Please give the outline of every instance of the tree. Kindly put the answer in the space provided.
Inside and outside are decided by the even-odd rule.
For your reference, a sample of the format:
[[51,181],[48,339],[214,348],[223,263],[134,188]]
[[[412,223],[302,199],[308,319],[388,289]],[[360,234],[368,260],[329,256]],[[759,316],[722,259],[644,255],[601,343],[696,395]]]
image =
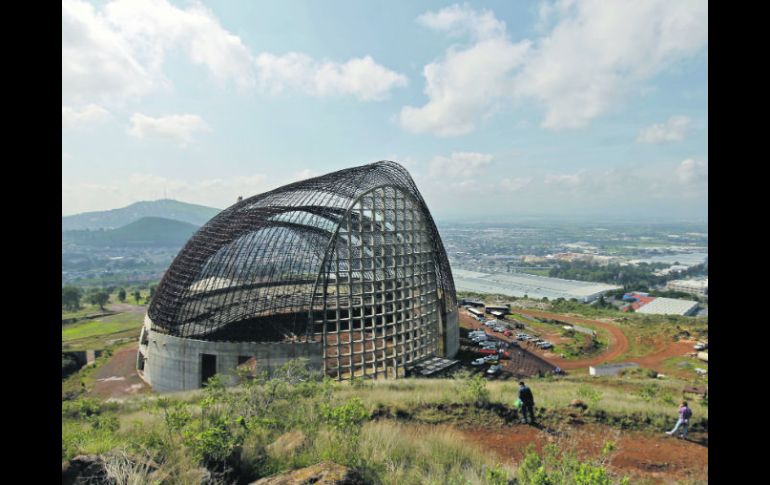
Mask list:
[[82,289],[75,286],[70,285],[62,287],[62,306],[66,309],[72,311],[77,311],[80,307],[80,300],[83,295]]
[[109,300],[109,294],[104,291],[94,291],[88,295],[88,301],[92,304],[98,305],[103,312],[105,310],[104,306]]
[[119,301],[124,302],[125,302],[126,298],[126,292],[124,288],[121,288],[118,293],[118,297]]
[[137,304],[139,303],[141,298],[141,294],[139,290],[135,290],[133,294],[135,300]]

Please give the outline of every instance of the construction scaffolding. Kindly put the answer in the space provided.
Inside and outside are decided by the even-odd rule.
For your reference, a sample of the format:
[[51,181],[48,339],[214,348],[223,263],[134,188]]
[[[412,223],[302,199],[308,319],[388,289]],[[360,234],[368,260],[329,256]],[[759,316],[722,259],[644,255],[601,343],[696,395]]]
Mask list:
[[325,370],[335,378],[344,379],[354,376],[398,376],[406,365],[437,355],[444,355],[447,314],[457,311],[454,283],[445,250],[433,220],[409,173],[395,162],[382,161],[301,181],[240,201],[217,215],[195,233],[167,270],[147,310],[155,332],[201,340],[238,342],[323,341]]

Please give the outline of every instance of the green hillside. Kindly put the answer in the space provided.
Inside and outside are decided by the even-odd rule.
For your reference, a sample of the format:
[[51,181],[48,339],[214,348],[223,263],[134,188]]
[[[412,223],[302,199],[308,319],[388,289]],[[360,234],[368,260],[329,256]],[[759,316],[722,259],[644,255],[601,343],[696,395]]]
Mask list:
[[186,222],[158,217],[145,217],[117,229],[103,230],[82,230],[66,231],[62,233],[63,244],[69,243],[81,246],[104,247],[182,247],[186,242],[199,227]]
[[122,208],[103,211],[89,212],[62,217],[62,231],[108,229],[116,229],[146,217],[162,218],[185,222],[198,226],[202,225],[219,213],[220,209],[168,199],[160,199],[162,200],[138,202]]

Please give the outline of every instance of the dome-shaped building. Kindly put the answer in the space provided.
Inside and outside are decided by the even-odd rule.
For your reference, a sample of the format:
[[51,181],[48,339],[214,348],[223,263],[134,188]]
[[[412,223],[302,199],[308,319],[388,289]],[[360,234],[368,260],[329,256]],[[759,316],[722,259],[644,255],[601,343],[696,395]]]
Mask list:
[[405,368],[432,356],[455,357],[459,343],[458,314],[453,280],[447,257],[432,217],[408,172],[396,163],[385,161],[343,170],[292,184],[240,201],[217,215],[195,233],[173,261],[156,290],[142,328],[137,365],[141,375],[158,392],[197,388],[214,373],[227,373],[246,360],[255,359],[258,368],[270,369],[301,356],[335,379],[348,379],[353,376],[402,377]]

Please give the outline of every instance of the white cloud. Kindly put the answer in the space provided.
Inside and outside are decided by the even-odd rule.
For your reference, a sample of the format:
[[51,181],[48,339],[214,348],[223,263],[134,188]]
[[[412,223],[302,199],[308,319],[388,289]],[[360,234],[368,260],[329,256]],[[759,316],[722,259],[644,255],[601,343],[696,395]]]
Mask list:
[[87,2],[75,0],[62,0],[62,98],[67,101],[98,100],[116,100],[144,95],[163,83],[160,73],[151,71],[138,60],[129,41],[108,22],[103,13],[97,12],[93,6]]
[[477,12],[466,6],[455,6],[424,14],[417,19],[420,23],[434,29],[448,32],[454,36],[465,34],[471,39],[470,45],[450,47],[443,58],[424,66],[428,102],[422,107],[405,106],[400,112],[400,122],[405,129],[417,133],[429,132],[441,136],[461,135],[473,131],[484,118],[492,115],[500,106],[515,100],[537,100],[544,109],[543,127],[550,129],[579,128],[613,109],[632,91],[642,88],[641,84],[677,61],[699,53],[707,46],[707,3],[703,0],[672,2],[664,0],[606,2],[598,0],[572,0],[553,3],[540,9],[543,35],[535,39],[511,42],[503,24],[489,11]]
[[584,180],[584,171],[580,171],[573,174],[547,174],[543,182],[547,185],[563,185],[571,187],[576,187],[581,184]]
[[163,76],[162,67],[167,53],[173,49],[179,49],[186,52],[191,62],[205,66],[214,77],[221,80],[231,80],[241,87],[253,85],[252,60],[251,55],[240,39],[223,28],[213,14],[200,3],[194,3],[185,9],[175,7],[166,0],[113,0],[98,10],[88,3],[80,0],[62,0],[62,98],[76,101],[95,100],[118,103],[169,86],[170,82]]
[[89,104],[81,109],[77,109],[67,106],[62,106],[62,128],[71,128],[91,123],[101,122],[109,118],[109,111],[98,105],[94,104]]
[[176,7],[167,0],[112,0],[99,9],[82,0],[62,0],[62,96],[66,103],[98,102],[104,104],[119,104],[172,86],[162,71],[164,63],[170,54],[182,52],[192,64],[203,66],[219,84],[230,82],[243,89],[258,86],[271,94],[291,89],[317,96],[352,95],[366,101],[383,99],[393,88],[407,85],[407,77],[377,64],[370,56],[352,58],[344,62],[318,61],[302,53],[291,53],[280,56],[264,53],[255,57],[239,37],[223,27],[212,11],[196,1],[183,8]]
[[512,178],[505,178],[500,181],[500,186],[504,189],[510,191],[517,191],[529,186],[533,179],[532,177],[514,177]]
[[691,184],[695,185],[708,183],[708,166],[707,162],[702,160],[686,159],[680,163],[676,171],[679,181],[684,184]]
[[639,83],[652,77],[673,63],[701,51],[707,44],[708,24],[707,2],[702,0],[671,2],[665,0],[604,2],[599,0],[558,2],[552,15],[558,20],[549,34],[538,40],[536,51],[516,81],[519,95],[536,98],[545,106],[544,127],[555,129],[580,127],[608,111]]
[[185,146],[193,141],[193,134],[197,132],[202,132],[209,131],[208,126],[200,116],[192,114],[185,114],[162,116],[157,118],[153,118],[136,112],[131,118],[131,125],[128,131],[129,135],[139,138],[156,138],[169,139],[179,143],[180,146]]
[[430,163],[429,169],[431,177],[438,178],[467,178],[476,174],[479,169],[489,164],[493,158],[491,154],[487,154],[472,152],[453,152],[450,157],[438,156],[434,157]]
[[177,8],[166,0],[114,0],[105,6],[105,15],[108,20],[131,44],[139,55],[155,68],[159,68],[167,52],[175,48],[186,51],[190,61],[206,67],[213,76],[222,81],[231,80],[241,87],[250,87],[254,81],[251,65],[252,56],[239,37],[225,30],[211,11],[199,2],[193,2],[187,9]]
[[259,55],[256,60],[259,86],[265,91],[272,94],[278,94],[288,90],[293,90],[315,96],[344,95],[353,95],[362,100],[381,100],[394,88],[407,85],[407,78],[378,64],[369,56],[351,59],[344,63],[327,61],[319,62],[302,53],[292,52],[281,56],[265,53]]
[[505,34],[505,23],[497,19],[492,11],[486,10],[479,12],[472,9],[468,4],[447,7],[437,12],[427,12],[417,18],[418,22],[432,29],[446,32],[454,36],[469,34],[478,39],[499,38]]
[[495,38],[481,41],[465,50],[450,49],[444,59],[425,65],[423,72],[426,82],[425,92],[430,100],[422,107],[404,106],[400,113],[400,123],[406,130],[416,133],[430,132],[440,136],[456,136],[472,132],[483,118],[490,116],[499,106],[501,101],[511,93],[510,75],[515,68],[520,65],[529,47],[529,42],[513,44],[504,39]]
[[685,116],[673,116],[667,122],[660,124],[654,124],[643,129],[639,134],[636,140],[639,143],[657,144],[661,143],[682,141],[690,124],[690,119]]

